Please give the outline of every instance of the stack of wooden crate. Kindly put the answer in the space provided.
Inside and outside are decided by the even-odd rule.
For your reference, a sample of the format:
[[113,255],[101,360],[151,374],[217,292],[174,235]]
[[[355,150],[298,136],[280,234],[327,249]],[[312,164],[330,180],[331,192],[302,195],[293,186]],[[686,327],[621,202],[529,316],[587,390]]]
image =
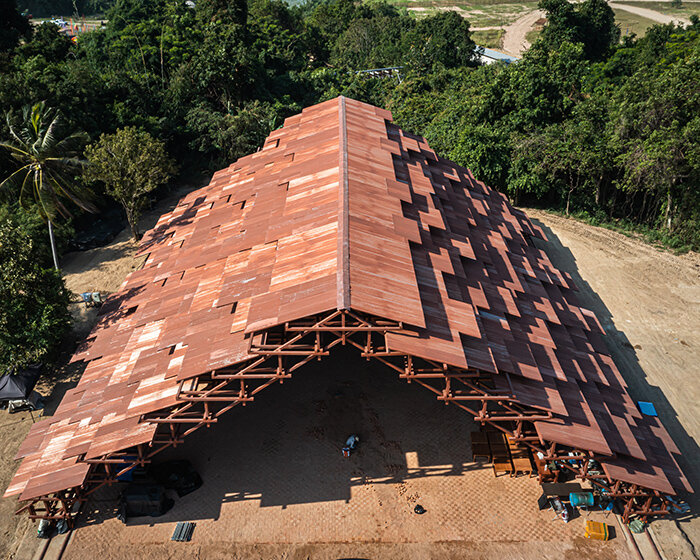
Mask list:
[[510,441],[504,433],[496,431],[489,431],[485,432],[471,432],[472,456],[473,460],[484,459],[491,463],[496,476],[507,473],[513,476],[518,473],[524,473],[531,474],[533,470],[531,463],[529,450],[521,447],[515,442]]
[[519,444],[508,439],[509,450],[513,466],[513,475],[521,473],[530,475],[533,471],[532,465],[530,459],[530,453],[528,449],[520,446]]
[[487,436],[492,453],[492,464],[495,475],[504,474],[504,473],[511,474],[513,473],[513,467],[506,438],[502,432],[487,432]]

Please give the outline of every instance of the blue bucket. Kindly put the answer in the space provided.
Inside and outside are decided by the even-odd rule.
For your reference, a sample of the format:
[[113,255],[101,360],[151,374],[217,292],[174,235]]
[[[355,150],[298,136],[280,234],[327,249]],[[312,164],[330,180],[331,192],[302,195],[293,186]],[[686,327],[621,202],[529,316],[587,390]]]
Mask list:
[[571,505],[577,507],[594,506],[594,495],[590,492],[581,492],[579,493],[570,493],[569,498]]

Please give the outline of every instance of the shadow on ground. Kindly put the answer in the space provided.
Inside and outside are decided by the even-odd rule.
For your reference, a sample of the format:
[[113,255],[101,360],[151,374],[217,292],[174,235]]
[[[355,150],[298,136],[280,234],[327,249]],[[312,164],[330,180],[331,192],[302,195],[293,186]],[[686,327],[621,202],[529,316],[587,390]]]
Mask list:
[[[408,385],[398,380],[395,373],[378,363],[365,361],[354,351],[336,349],[331,357],[301,369],[282,385],[274,385],[258,395],[254,404],[233,409],[210,429],[201,429],[177,448],[164,452],[161,459],[188,458],[205,479],[203,488],[176,501],[174,508],[161,518],[138,518],[128,523],[141,525],[220,518],[223,503],[256,500],[260,507],[285,507],[289,505],[350,499],[353,488],[366,484],[396,484],[409,479],[434,476],[459,476],[483,466],[471,462],[469,432],[475,429],[472,419],[461,410],[437,402],[432,394],[418,386]],[[615,326],[611,312],[580,274],[574,256],[547,226],[534,220],[546,233],[550,243],[540,245],[558,268],[569,273],[579,289],[581,304],[593,310],[608,334],[610,351],[628,384],[632,398],[654,402],[664,424],[681,451],[678,461],[693,485],[699,487],[697,475],[683,456],[697,456],[698,447],[679,421],[676,412],[658,387],[651,386],[626,335]],[[82,525],[93,525],[115,516],[119,489],[117,485],[97,492],[86,506]],[[341,448],[347,436],[354,433],[361,438],[360,450],[348,459],[342,457]],[[698,497],[686,496],[695,512],[698,507]],[[692,513],[676,519],[683,523],[696,515]]]
[[532,218],[532,222],[545,232],[548,242],[536,240],[535,244],[546,252],[552,262],[557,268],[570,274],[579,290],[580,305],[594,311],[607,334],[606,343],[616,364],[628,385],[629,392],[633,399],[652,402],[655,407],[664,426],[680,450],[680,456],[676,455],[676,460],[696,492],[695,494],[683,494],[682,497],[688,501],[692,509],[690,514],[677,515],[673,518],[680,522],[695,518],[700,507],[700,477],[686,457],[697,457],[700,451],[696,442],[687,432],[678,419],[678,415],[660,388],[649,384],[647,376],[640,364],[635,349],[623,331],[619,330],[615,325],[612,314],[603,301],[580,275],[575,257],[569,249],[563,245],[555,233],[541,221]]
[[[262,507],[342,500],[348,503],[353,487],[368,484],[393,484],[410,479],[435,476],[460,476],[471,470],[485,468],[471,459],[470,431],[477,429],[470,416],[458,408],[438,402],[434,395],[421,387],[400,381],[392,370],[377,362],[366,362],[355,350],[338,348],[328,358],[300,369],[282,385],[274,385],[259,394],[252,405],[232,409],[210,429],[201,429],[177,448],[164,452],[162,459],[188,458],[204,478],[204,485],[200,490],[177,500],[173,510],[160,518],[138,518],[128,523],[141,524],[219,518],[223,503],[258,499]],[[119,485],[99,491],[87,505],[82,523],[89,526],[114,516]],[[349,434],[360,435],[359,449],[348,458],[343,457],[342,447]]]

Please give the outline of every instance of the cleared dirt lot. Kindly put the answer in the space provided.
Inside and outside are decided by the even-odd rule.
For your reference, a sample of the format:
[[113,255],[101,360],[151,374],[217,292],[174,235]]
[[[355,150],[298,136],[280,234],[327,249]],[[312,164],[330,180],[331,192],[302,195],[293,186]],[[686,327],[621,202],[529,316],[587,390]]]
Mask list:
[[[70,306],[75,321],[74,328],[76,339],[80,339],[89,333],[97,314],[97,308],[86,308],[78,301],[80,292],[99,291],[105,295],[117,290],[128,273],[141,264],[144,258],[135,258],[136,244],[131,240],[129,230],[125,229],[107,246],[87,251],[66,254],[60,263],[67,288],[73,292],[75,303]],[[10,415],[5,411],[0,411],[0,449],[2,453],[0,460],[0,490],[4,492],[19,464],[13,460],[18,448],[31,427],[33,417],[27,412]],[[20,547],[24,550],[30,547],[27,541],[21,546],[26,531],[33,533],[36,529],[31,527],[26,518],[12,515],[17,505],[16,499],[0,499],[0,558],[6,558],[15,553]],[[37,390],[47,397],[44,414],[50,415],[58,405],[64,393],[76,384],[80,373],[80,368],[63,366],[57,371],[51,372],[38,383]],[[159,216],[172,209],[182,195],[192,188],[184,187],[176,190],[143,216],[141,230],[152,228]],[[68,342],[66,361],[73,348]],[[40,415],[34,412],[34,418],[38,419]]]
[[[473,428],[465,413],[438,403],[424,389],[400,383],[389,371],[349,357],[344,362],[323,361],[314,368],[300,370],[294,380],[261,393],[258,403],[231,412],[221,424],[193,436],[176,454],[187,454],[199,466],[207,484],[198,492],[178,500],[172,512],[153,523],[124,526],[112,518],[110,493],[99,496],[68,546],[66,558],[262,558],[612,558],[631,558],[623,536],[602,546],[582,539],[582,518],[576,519],[566,526],[534,508],[538,489],[534,479],[499,477],[471,462],[466,434]],[[527,213],[545,226],[551,242],[545,246],[555,264],[571,273],[581,289],[582,301],[596,312],[609,335],[610,348],[636,399],[653,401],[684,456],[680,462],[696,488],[700,487],[698,472],[700,325],[700,258],[695,254],[676,256],[622,235],[531,209]],[[66,280],[75,292],[116,287],[136,263],[129,251],[107,247],[67,258]],[[652,528],[666,558],[695,558],[691,544],[700,542],[697,519],[656,521]],[[11,459],[32,421],[27,417],[0,412],[3,457],[0,467],[0,483],[4,489],[17,465]],[[0,558],[17,548],[27,524],[11,515],[16,501],[0,500]],[[193,543],[170,543],[169,539],[176,520],[197,521]],[[360,452],[348,461],[339,456],[338,443],[353,430],[364,436]],[[429,512],[420,517],[411,512],[414,503],[421,503]],[[696,513],[700,504],[691,497]]]

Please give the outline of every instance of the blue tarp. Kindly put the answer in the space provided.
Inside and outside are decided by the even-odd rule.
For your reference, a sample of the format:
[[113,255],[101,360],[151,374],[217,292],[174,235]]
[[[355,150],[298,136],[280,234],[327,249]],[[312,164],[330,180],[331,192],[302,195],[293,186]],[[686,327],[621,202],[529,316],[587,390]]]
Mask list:
[[638,401],[638,405],[640,410],[642,414],[655,417],[658,416],[653,404],[649,402]]

